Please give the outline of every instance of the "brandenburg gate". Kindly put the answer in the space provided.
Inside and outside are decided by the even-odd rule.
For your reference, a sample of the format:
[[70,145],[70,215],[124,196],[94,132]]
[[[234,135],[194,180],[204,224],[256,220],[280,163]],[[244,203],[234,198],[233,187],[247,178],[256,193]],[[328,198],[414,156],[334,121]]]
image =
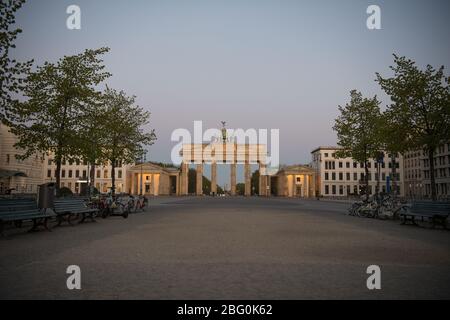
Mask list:
[[245,143],[229,142],[223,139],[223,141],[213,142],[205,144],[183,144],[180,153],[182,157],[180,183],[180,195],[188,195],[188,173],[190,164],[195,164],[196,168],[196,195],[203,195],[203,186],[202,181],[203,177],[204,165],[207,164],[211,166],[211,193],[217,194],[217,164],[227,164],[231,166],[230,176],[231,195],[236,195],[236,170],[238,164],[244,165],[245,189],[245,196],[251,196],[251,165],[258,164],[260,173],[259,182],[259,192],[261,196],[270,196],[270,177],[267,173],[266,161],[267,153],[267,149],[266,145]]

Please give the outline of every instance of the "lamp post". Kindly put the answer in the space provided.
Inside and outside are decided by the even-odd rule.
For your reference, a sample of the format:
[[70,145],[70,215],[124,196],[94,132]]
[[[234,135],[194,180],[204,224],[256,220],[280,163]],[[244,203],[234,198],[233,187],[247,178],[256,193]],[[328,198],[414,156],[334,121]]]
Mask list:
[[141,156],[141,166],[140,183],[140,194],[142,197],[143,193],[143,164],[145,163],[146,159],[147,150],[144,150],[143,154]]

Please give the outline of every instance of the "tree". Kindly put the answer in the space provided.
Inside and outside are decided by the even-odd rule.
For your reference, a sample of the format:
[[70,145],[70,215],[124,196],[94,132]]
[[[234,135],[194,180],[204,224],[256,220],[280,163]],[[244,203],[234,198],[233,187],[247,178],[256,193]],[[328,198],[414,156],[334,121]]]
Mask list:
[[364,164],[365,174],[364,178],[366,199],[368,198],[369,192],[369,178],[368,161],[372,158],[376,158],[381,149],[382,145],[380,138],[380,125],[382,118],[379,106],[380,104],[375,95],[372,99],[364,98],[360,92],[353,90],[350,92],[351,98],[350,102],[343,107],[339,106],[340,115],[335,121],[334,129],[337,133],[338,145],[342,148],[336,152],[336,156],[340,158],[347,157],[351,157],[355,160]]
[[108,47],[95,50],[87,50],[80,54],[71,56],[65,56],[56,63],[47,62],[29,75],[27,79],[27,85],[24,90],[26,101],[15,104],[12,111],[11,132],[19,138],[15,146],[26,151],[21,158],[26,158],[37,152],[53,152],[56,165],[56,187],[59,191],[61,165],[63,158],[77,157],[80,148],[78,144],[82,141],[79,137],[80,130],[85,114],[97,101],[99,94],[94,88],[111,75],[103,70],[104,66],[99,56],[109,51]]
[[188,194],[195,194],[196,192],[196,183],[197,185],[196,176],[196,169],[189,168],[188,173]]
[[16,48],[14,42],[22,30],[18,28],[10,31],[10,27],[15,24],[15,12],[21,8],[25,1],[26,0],[9,0],[0,2],[0,120],[8,124],[10,108],[12,104],[17,103],[17,99],[12,96],[17,95],[23,90],[26,76],[29,73],[33,60],[22,63],[10,58],[10,49]]
[[395,138],[400,140],[401,151],[414,150],[423,150],[427,153],[430,170],[431,194],[433,201],[437,199],[434,164],[434,156],[436,148],[441,144],[450,141],[450,78],[445,76],[443,66],[437,70],[428,64],[425,70],[420,70],[412,60],[394,55],[394,66],[390,67],[394,74],[392,78],[384,78],[377,72],[377,81],[385,92],[391,97],[392,103],[387,110],[387,115]]
[[152,144],[156,138],[154,130],[148,132],[144,132],[143,127],[149,123],[150,113],[140,107],[135,105],[135,96],[128,97],[123,91],[117,91],[107,87],[103,95],[103,101],[105,113],[101,120],[102,130],[104,134],[100,150],[102,154],[99,158],[109,160],[111,164],[112,195],[115,196],[115,169],[119,163],[134,163],[136,159],[141,157],[144,151],[144,147]]
[[253,172],[251,178],[251,191],[253,195],[259,195],[259,182],[260,174],[259,170],[257,170]]
[[245,183],[237,183],[236,186],[236,194],[243,196],[245,193]]

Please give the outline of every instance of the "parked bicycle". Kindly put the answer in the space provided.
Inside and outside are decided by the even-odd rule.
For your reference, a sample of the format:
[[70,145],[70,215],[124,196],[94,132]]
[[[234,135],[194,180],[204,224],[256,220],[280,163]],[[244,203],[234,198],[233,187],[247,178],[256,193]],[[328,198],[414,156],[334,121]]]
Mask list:
[[130,207],[128,203],[124,201],[121,197],[108,195],[99,199],[96,204],[102,218],[106,218],[109,216],[121,216],[126,219],[130,212]]
[[384,219],[391,219],[395,220],[399,219],[401,213],[406,212],[409,208],[407,204],[394,199],[389,195],[380,195],[376,196],[373,196],[368,199],[364,199],[363,201],[353,203],[349,210],[348,214],[354,216],[371,218]]

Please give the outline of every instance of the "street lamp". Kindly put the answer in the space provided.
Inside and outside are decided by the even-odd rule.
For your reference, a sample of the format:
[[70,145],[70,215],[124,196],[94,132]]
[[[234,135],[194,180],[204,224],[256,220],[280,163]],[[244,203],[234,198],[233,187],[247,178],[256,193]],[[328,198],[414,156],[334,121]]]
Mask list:
[[141,167],[140,184],[140,194],[142,197],[143,193],[143,164],[145,163],[146,159],[147,150],[144,150],[144,151],[141,156]]

